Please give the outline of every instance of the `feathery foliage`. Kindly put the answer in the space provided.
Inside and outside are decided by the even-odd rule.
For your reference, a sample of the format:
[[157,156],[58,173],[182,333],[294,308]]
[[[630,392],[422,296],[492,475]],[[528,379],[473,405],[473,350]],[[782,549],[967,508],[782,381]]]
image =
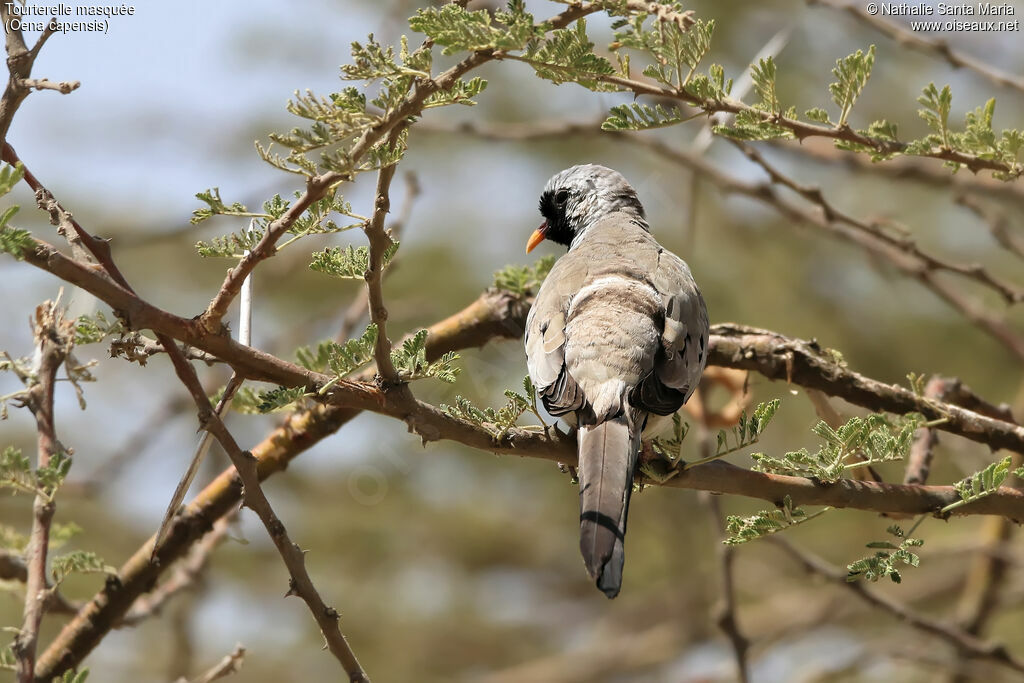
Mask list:
[[[0,211],[0,252],[8,253],[16,259],[21,260],[34,243],[28,231],[11,227],[8,225],[10,221],[19,210],[19,206],[13,205]],[[0,196],[7,195],[24,176],[24,169],[20,161],[15,167],[5,164],[0,169]]]
[[[369,269],[369,250],[367,246],[354,247],[350,245],[345,248],[333,247],[313,253],[310,265],[311,270],[342,279],[364,279],[366,273]],[[393,240],[383,252],[383,268],[387,267],[399,247],[399,242]]]
[[917,567],[920,561],[919,556],[910,549],[923,546],[924,540],[910,537],[913,530],[906,534],[899,525],[891,525],[885,530],[899,541],[898,546],[889,540],[871,542],[866,545],[867,548],[876,550],[875,554],[863,558],[848,565],[847,581],[851,582],[860,579],[875,582],[882,578],[889,577],[893,583],[901,583],[902,577],[897,565]]
[[391,357],[392,362],[398,372],[400,379],[407,381],[425,378],[436,378],[447,383],[453,383],[461,370],[454,363],[460,358],[457,353],[450,351],[445,353],[438,360],[431,363],[426,360],[426,342],[428,334],[427,330],[422,329],[404,341],[401,346],[392,350]]
[[586,21],[582,18],[576,22],[575,26],[553,31],[548,39],[533,41],[521,59],[532,66],[538,76],[557,84],[573,82],[594,91],[605,92],[620,90],[618,86],[603,81],[601,77],[614,74],[615,70],[608,60],[594,53],[594,45],[586,33]]
[[497,409],[489,407],[481,409],[473,405],[471,401],[461,396],[456,395],[454,405],[441,404],[441,409],[451,416],[486,429],[497,440],[502,439],[518,422],[520,417],[527,412],[532,412],[544,424],[537,405],[536,390],[528,376],[522,381],[525,395],[508,389],[503,393],[508,400],[505,405]]
[[811,430],[823,440],[818,451],[812,454],[806,448],[786,453],[780,458],[758,453],[752,454],[756,471],[806,477],[824,483],[833,483],[839,480],[848,469],[903,459],[910,448],[914,432],[922,423],[921,415],[909,414],[893,422],[882,414],[873,414],[864,418],[854,417],[836,430],[823,421],[819,421]]
[[679,462],[681,458],[682,445],[689,432],[690,428],[689,424],[683,421],[678,412],[672,415],[673,430],[671,437],[659,437],[654,439],[651,444],[654,451],[659,455],[665,458],[670,462]]
[[[953,510],[981,499],[996,492],[1009,475],[1012,461],[1011,455],[989,465],[983,469],[954,484],[954,488],[961,499],[944,507],[940,512],[946,515]],[[1012,471],[1016,477],[1024,477],[1024,466]]]
[[[760,437],[776,413],[780,404],[779,398],[766,402],[760,403],[755,409],[752,416],[748,418],[745,410],[741,413],[736,426],[727,431],[723,429],[718,432],[717,438],[716,453],[711,457],[716,458],[735,452],[758,442]],[[730,447],[729,438],[731,433],[733,443]]]
[[535,295],[557,259],[553,256],[546,256],[537,260],[534,264],[529,266],[509,265],[494,273],[493,287],[524,297],[529,297]]
[[102,573],[112,575],[117,573],[116,568],[106,564],[99,556],[92,552],[78,550],[54,558],[51,567],[54,584],[59,585],[71,574],[81,574]]
[[[237,390],[231,402],[231,409],[242,414],[264,414],[280,412],[290,408],[297,401],[306,395],[305,387],[278,387],[274,389],[261,391],[244,385]],[[211,399],[211,404],[217,405],[223,393],[223,386]]]
[[811,514],[806,513],[802,508],[793,506],[791,498],[787,495],[779,508],[761,511],[754,515],[746,517],[730,515],[726,519],[726,537],[723,542],[728,545],[737,545],[751,541],[764,536],[773,534],[804,523],[822,514],[831,508],[825,508]]
[[[208,207],[193,211],[192,223],[198,223],[216,215],[223,215],[252,218],[250,224],[242,230],[207,241],[199,241],[196,245],[197,252],[203,257],[240,258],[258,244],[273,222],[282,218],[290,207],[290,202],[277,195],[264,203],[262,212],[256,213],[250,212],[238,202],[228,207],[221,199],[217,187],[197,194],[197,198],[207,203]],[[331,192],[325,197],[311,204],[307,209],[286,231],[294,237],[276,247],[279,251],[297,239],[309,235],[336,233],[365,225],[366,218],[354,213],[351,206],[338,192]],[[333,213],[355,219],[356,223],[339,226],[335,221],[329,218]],[[294,197],[299,198],[302,193],[296,192]]]
[[509,2],[507,10],[495,12],[493,18],[487,10],[470,11],[452,2],[439,8],[433,7],[418,10],[416,15],[409,20],[411,30],[427,35],[435,43],[444,47],[442,54],[449,55],[457,53],[492,49],[513,51],[525,48],[528,42],[542,35],[542,30],[534,24],[533,16],[525,11],[523,1]]
[[676,108],[666,109],[660,104],[653,107],[638,103],[631,103],[612,107],[609,116],[601,125],[602,130],[610,131],[629,130],[643,130],[664,127],[676,124],[683,120],[683,115],[680,109]]
[[871,75],[875,59],[875,46],[871,45],[866,55],[861,49],[844,58],[839,59],[832,71],[837,80],[829,85],[829,91],[835,104],[840,107],[839,127],[846,125],[848,115]]
[[100,342],[109,336],[122,335],[128,332],[121,320],[117,318],[109,320],[101,310],[92,315],[81,315],[76,319],[75,328],[75,345],[82,345]]
[[46,467],[33,469],[28,457],[19,449],[9,446],[0,451],[0,488],[9,488],[15,491],[35,495],[39,495],[51,501],[65,479],[72,463],[71,455],[63,451],[58,451],[52,455]]

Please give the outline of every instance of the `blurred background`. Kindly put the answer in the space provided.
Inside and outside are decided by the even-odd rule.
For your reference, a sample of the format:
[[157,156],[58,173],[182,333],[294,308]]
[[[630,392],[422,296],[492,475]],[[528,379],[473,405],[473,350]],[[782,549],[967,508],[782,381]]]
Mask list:
[[[735,677],[731,646],[714,621],[722,586],[716,523],[704,493],[650,488],[633,497],[625,584],[621,596],[610,603],[588,582],[578,553],[577,490],[552,463],[472,452],[450,443],[422,444],[397,421],[365,413],[265,483],[270,500],[307,556],[308,569],[371,677],[378,681],[729,681]],[[601,121],[610,106],[630,99],[542,81],[524,64],[508,62],[478,70],[490,82],[477,107],[431,110],[414,130],[393,191],[393,215],[406,214],[399,259],[385,286],[392,336],[431,324],[470,303],[506,263],[527,263],[560,249],[548,243],[527,257],[522,248],[538,221],[537,197],[549,175],[578,162],[614,166],[637,187],[659,241],[688,261],[705,294],[712,323],[732,321],[818,341],[843,353],[852,370],[905,386],[907,372],[958,376],[988,400],[1023,407],[1021,360],[917,282],[812,226],[795,225],[761,202],[728,194],[641,146],[593,134],[508,142],[454,130],[466,122],[493,132]],[[384,44],[395,44],[419,2],[205,2],[136,4],[136,16],[112,18],[109,34],[53,36],[36,63],[34,76],[83,82],[74,94],[35,93],[21,107],[8,138],[22,158],[88,230],[111,238],[115,259],[141,296],[184,316],[200,313],[231,263],[198,258],[193,243],[243,227],[225,219],[189,226],[197,192],[217,185],[224,199],[255,207],[276,192],[289,197],[300,183],[258,160],[252,142],[298,124],[283,108],[294,89],[336,92],[350,42],[372,33]],[[334,680],[340,673],[301,601],[282,599],[288,574],[254,515],[244,511],[195,587],[137,626],[113,632],[87,661],[93,682],[165,681],[209,667],[240,642],[249,650],[239,681]],[[195,419],[165,357],[143,368],[110,358],[98,344],[77,352],[99,361],[83,412],[67,385],[58,394],[58,434],[76,453],[69,491],[60,496],[57,519],[83,528],[70,547],[93,550],[117,567],[154,532],[197,440]],[[951,670],[952,651],[814,576],[769,542],[740,546],[735,557],[738,616],[756,681],[931,681]],[[834,59],[877,43],[876,69],[850,121],[857,128],[883,117],[899,124],[903,139],[925,134],[915,99],[929,82],[953,86],[953,120],[996,95],[995,127],[1022,127],[1024,96],[891,41],[838,10],[787,0],[734,4],[702,0],[685,5],[718,24],[709,57],[737,79],[764,44],[783,30],[784,46],[778,54],[780,99],[802,110],[826,104]],[[962,190],[993,211],[1006,213],[1020,239],[1021,181],[1008,190],[981,177],[953,187],[939,163],[916,163],[940,179],[926,183],[847,166],[825,140],[757,147],[795,180],[820,184],[833,205],[862,219],[895,221],[911,230],[921,246],[952,261],[977,262],[1020,282],[1020,261],[1000,247],[983,221],[953,200]],[[257,270],[253,346],[292,360],[295,348],[335,336],[360,283],[331,280],[307,269],[310,250],[362,241],[352,232],[299,242]],[[982,553],[987,520],[924,521],[921,568],[905,571],[903,584],[872,586],[928,615],[955,618],[967,571]],[[506,342],[465,352],[456,385],[416,384],[417,395],[436,404],[464,394],[480,405],[500,405],[526,372],[520,343]],[[52,277],[8,258],[0,261],[0,347],[16,357],[32,353],[29,314],[61,286]],[[868,553],[863,544],[884,538],[889,521],[868,512],[837,511],[786,534],[792,541],[842,567]],[[815,410],[804,394],[751,375],[753,401],[783,398],[777,419],[757,448],[769,453],[814,446]],[[1008,566],[988,633],[1017,651],[1024,651],[1020,542],[999,546]],[[932,35],[1007,72],[1020,74],[1024,45],[1019,32]],[[930,483],[949,484],[997,457],[976,444],[943,435]],[[742,182],[766,176],[725,141],[716,139],[702,157]],[[26,410],[14,410],[0,426],[0,443],[34,451],[34,424]],[[1024,335],[1024,315],[968,282],[949,280]],[[259,442],[281,417],[232,415],[229,424],[244,447]],[[13,196],[23,209],[16,222],[49,242],[58,240],[23,186]],[[701,116],[683,125],[642,134],[688,150],[706,123]],[[1,495],[0,521],[24,532],[31,526],[30,499]],[[344,191],[357,213],[370,214],[374,178],[368,174]],[[0,591],[0,624],[20,624],[22,592]],[[103,582],[94,576],[69,579],[64,594],[86,600]],[[761,502],[724,496],[718,502],[728,514],[751,514]],[[201,486],[229,463],[214,449],[196,485]],[[92,297],[65,289],[75,314],[96,310]],[[589,22],[599,50],[611,40],[608,19]],[[224,368],[200,369],[211,390],[227,381]],[[1011,681],[1004,671],[977,664],[968,675]],[[528,2],[538,18],[561,11],[555,3]],[[421,192],[410,201],[401,174],[414,174]],[[65,619],[54,614],[45,620],[44,644]],[[902,480],[902,464],[881,469],[888,482]],[[0,395],[18,389],[14,378],[0,374]],[[834,400],[844,416],[861,412]]]

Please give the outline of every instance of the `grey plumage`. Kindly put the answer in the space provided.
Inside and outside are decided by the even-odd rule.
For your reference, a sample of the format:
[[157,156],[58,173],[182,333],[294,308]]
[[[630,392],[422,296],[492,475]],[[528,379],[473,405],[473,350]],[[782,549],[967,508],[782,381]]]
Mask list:
[[578,427],[579,474],[581,506],[581,550],[588,573],[610,599],[618,594],[621,584],[627,511],[642,433],[650,414],[667,415],[679,410],[695,389],[705,365],[709,329],[704,301],[685,262],[660,246],[650,233],[643,209],[633,188],[619,173],[601,166],[587,165],[569,168],[550,179],[540,199],[545,222],[528,242],[528,251],[545,238],[567,246],[570,251],[557,261],[539,291],[528,317],[525,340],[529,373],[549,413],[574,419]]

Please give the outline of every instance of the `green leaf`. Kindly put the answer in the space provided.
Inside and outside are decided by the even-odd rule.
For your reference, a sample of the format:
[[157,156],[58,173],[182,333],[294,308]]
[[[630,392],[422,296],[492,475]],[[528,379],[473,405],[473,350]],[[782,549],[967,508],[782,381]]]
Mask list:
[[409,20],[409,25],[412,30],[426,35],[439,45],[445,46],[442,53],[448,55],[460,52],[494,49],[499,50],[519,50],[526,46],[527,42],[538,34],[531,14],[525,13],[522,2],[511,2],[507,11],[495,13],[494,18],[505,26],[494,25],[490,13],[485,10],[469,11],[454,3],[450,3],[438,8],[419,9],[416,15]]
[[502,439],[510,429],[514,427],[523,413],[532,409],[535,403],[532,399],[507,389],[504,394],[509,401],[499,409],[489,407],[482,409],[476,407],[468,399],[457,395],[453,405],[441,404],[441,409],[449,415],[455,418],[478,426],[486,430],[497,440]]
[[950,87],[946,85],[940,92],[933,82],[923,89],[923,93],[917,100],[924,108],[918,111],[919,116],[923,119],[931,130],[939,136],[944,146],[949,146],[949,132],[948,123],[952,99]]
[[37,483],[28,457],[24,455],[20,449],[9,446],[0,451],[0,488],[9,488],[17,492],[33,494],[37,493]]
[[755,110],[743,110],[735,115],[732,126],[719,125],[713,126],[713,131],[717,134],[741,140],[757,140],[790,139],[794,137],[793,131],[765,119]]
[[[785,453],[780,459],[760,453],[752,454],[756,471],[806,477],[825,483],[833,483],[842,478],[847,469],[903,459],[909,450],[914,432],[923,421],[920,415],[910,413],[893,423],[882,414],[874,414],[864,418],[853,417],[836,431],[823,421],[819,421],[811,430],[823,441],[820,447],[814,454],[805,449]],[[849,456],[861,456],[855,460]]]
[[72,464],[72,457],[64,451],[58,451],[51,456],[47,466],[37,469],[35,475],[38,488],[47,496],[51,498],[63,483]]
[[982,470],[954,484],[954,488],[960,497],[960,501],[946,506],[940,511],[945,513],[962,506],[971,503],[994,493],[1005,480],[1009,474],[1012,460],[1010,455],[1001,460],[993,463]]
[[[925,542],[921,539],[906,537],[902,528],[897,525],[891,525],[885,531],[900,540],[899,546],[887,541],[876,541],[866,544],[866,548],[879,550],[872,555],[856,561],[848,565],[847,581],[851,582],[862,579],[874,582],[886,576],[896,583],[902,582],[902,576],[897,566],[901,564],[915,567],[919,566],[920,557],[908,549],[914,547],[921,547]],[[923,517],[914,525],[916,529]]]
[[861,50],[837,61],[832,71],[837,80],[829,85],[829,89],[833,102],[840,107],[839,126],[846,125],[848,115],[871,75],[875,58],[875,46],[871,45],[866,54]]
[[[305,387],[298,387],[290,388],[280,387],[270,390],[258,391],[248,386],[243,386],[237,390],[230,404],[231,409],[241,414],[264,414],[278,412],[288,409],[295,402],[300,399],[306,394]],[[212,404],[217,404],[223,394],[223,387],[211,399]]]
[[82,315],[77,318],[75,324],[75,345],[82,345],[101,342],[108,336],[126,334],[128,331],[120,319],[108,320],[104,313],[100,311],[93,315]]
[[638,103],[612,106],[609,117],[601,124],[602,130],[610,131],[627,130],[643,130],[664,127],[676,124],[683,120],[683,112],[676,107],[666,110],[660,103],[654,107]]
[[[8,253],[17,260],[22,260],[25,254],[35,246],[35,242],[30,233],[26,230],[8,227],[2,227],[0,230],[0,252]],[[10,212],[9,208],[5,215]],[[16,210],[18,207],[11,207]],[[7,216],[8,220],[11,216]]]
[[534,296],[555,263],[556,256],[544,256],[531,266],[510,265],[494,273],[494,287],[524,297]]
[[777,115],[780,110],[780,106],[776,91],[775,82],[777,70],[773,57],[760,58],[758,65],[751,65],[751,74],[754,88],[760,98],[760,102],[754,106]]
[[[311,270],[342,279],[364,279],[366,273],[369,269],[369,250],[367,246],[354,247],[350,245],[346,248],[332,247],[318,252],[314,252],[310,266]],[[383,253],[383,268],[387,267],[400,245],[397,241],[392,241]]]
[[24,169],[23,165],[20,161],[14,166],[5,163],[0,169],[0,196],[3,196],[11,192],[15,185],[21,181],[24,176]]
[[263,414],[282,411],[288,408],[306,394],[305,387],[297,387],[289,388],[281,386],[275,389],[260,392],[258,396],[260,402],[257,407],[258,411]]
[[198,254],[205,258],[232,258],[239,259],[243,257],[245,252],[253,249],[263,237],[264,231],[261,227],[255,226],[254,229],[247,228],[228,235],[216,237],[209,241],[198,241],[195,246]]
[[89,674],[89,669],[83,669],[79,671],[73,669],[64,672],[63,676],[61,678],[61,683],[85,683]]
[[475,106],[476,102],[472,99],[484,91],[487,86],[487,81],[479,77],[475,77],[468,81],[462,79],[456,80],[449,89],[437,92],[428,97],[424,105],[424,109],[457,104],[467,106]]
[[791,498],[787,494],[780,509],[762,510],[753,516],[745,517],[731,515],[726,518],[726,538],[723,542],[727,545],[736,545],[748,542],[764,536],[774,534],[807,521],[823,513],[828,507],[809,516],[802,508],[793,506]]
[[117,570],[113,567],[108,565],[98,556],[94,552],[80,551],[73,551],[54,558],[52,562],[51,570],[55,584],[60,584],[68,576],[73,573],[87,574],[92,573],[102,573],[116,576]]
[[191,222],[193,224],[197,224],[206,220],[216,215],[249,215],[245,206],[240,203],[236,202],[229,206],[224,203],[220,196],[219,188],[215,187],[196,193],[195,197],[203,202],[208,206],[193,211]]
[[402,380],[407,381],[432,377],[448,383],[453,383],[460,370],[454,363],[460,357],[454,352],[447,352],[439,359],[432,363],[428,363],[426,357],[426,343],[428,331],[424,329],[419,331],[404,341],[401,347],[392,350],[391,359]]
[[827,125],[831,123],[827,112],[823,108],[817,107],[805,111],[805,116],[809,119],[813,121]]
[[587,35],[585,19],[580,18],[573,27],[556,30],[546,40],[533,42],[522,58],[532,65],[537,75],[556,84],[573,82],[594,91],[611,91],[618,90],[617,86],[603,82],[600,77],[613,75],[616,71],[608,60],[594,53],[594,45]]
[[369,363],[373,358],[378,331],[376,324],[370,323],[359,339],[350,339],[343,344],[329,343],[327,354],[327,363],[330,368],[337,376],[341,377]]

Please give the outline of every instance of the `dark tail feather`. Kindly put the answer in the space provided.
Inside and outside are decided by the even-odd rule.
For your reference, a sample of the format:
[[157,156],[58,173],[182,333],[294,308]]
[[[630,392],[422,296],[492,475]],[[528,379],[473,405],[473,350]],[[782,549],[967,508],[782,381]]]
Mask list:
[[614,598],[620,591],[624,559],[624,540],[629,499],[632,491],[632,477],[639,449],[639,438],[631,435],[627,417],[621,416],[594,426],[581,426],[578,433],[579,459],[578,471],[581,507],[581,551],[589,574],[608,598]]

